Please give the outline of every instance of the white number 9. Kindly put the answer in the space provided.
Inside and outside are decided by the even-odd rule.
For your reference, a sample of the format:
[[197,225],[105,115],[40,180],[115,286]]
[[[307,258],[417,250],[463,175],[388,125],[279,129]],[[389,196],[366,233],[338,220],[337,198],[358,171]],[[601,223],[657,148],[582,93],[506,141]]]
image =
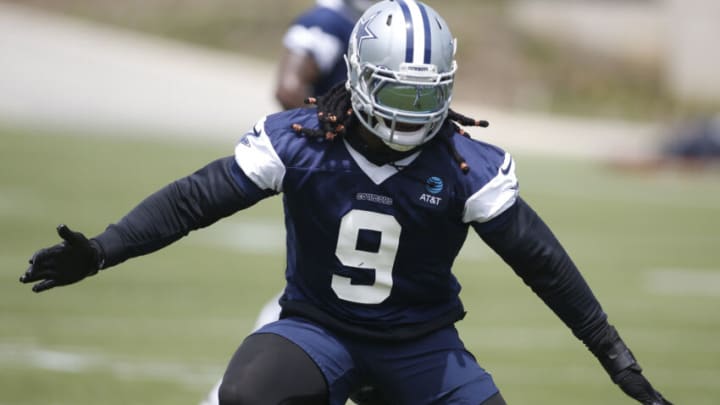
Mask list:
[[[344,266],[374,270],[375,278],[373,285],[363,285],[351,284],[352,278],[336,274],[332,276],[331,287],[340,299],[347,301],[365,304],[379,304],[389,297],[393,283],[392,276],[392,271],[399,243],[401,227],[393,216],[376,212],[354,209],[344,215],[341,221],[336,252],[336,256]],[[357,244],[361,230],[374,231],[380,234],[379,248],[377,252],[372,252],[358,249]]]

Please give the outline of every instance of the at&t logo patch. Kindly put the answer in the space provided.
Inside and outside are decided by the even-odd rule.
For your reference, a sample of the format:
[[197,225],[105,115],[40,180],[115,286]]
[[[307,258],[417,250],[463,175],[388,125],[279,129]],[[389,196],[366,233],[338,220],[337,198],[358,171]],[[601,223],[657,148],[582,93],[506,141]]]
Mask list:
[[439,206],[440,202],[443,201],[441,197],[437,196],[443,189],[444,185],[442,179],[435,176],[431,176],[426,179],[425,184],[425,188],[428,193],[422,193],[419,198],[419,200],[425,203],[430,204],[435,206]]

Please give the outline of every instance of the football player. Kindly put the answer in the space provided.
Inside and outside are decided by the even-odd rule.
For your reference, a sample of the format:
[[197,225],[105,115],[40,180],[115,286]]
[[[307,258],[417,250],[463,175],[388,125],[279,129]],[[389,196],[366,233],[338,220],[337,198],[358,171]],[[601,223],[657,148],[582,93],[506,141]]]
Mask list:
[[513,157],[499,148],[467,137],[459,126],[488,125],[450,110],[455,70],[455,41],[443,18],[427,5],[410,0],[385,0],[369,8],[354,27],[347,55],[348,80],[316,100],[317,108],[293,109],[264,117],[238,141],[233,155],[215,161],[151,195],[119,221],[91,240],[61,224],[57,230],[63,242],[37,252],[21,279],[37,292],[74,283],[131,258],[158,250],[187,234],[273,195],[282,194],[287,235],[286,287],[280,300],[282,319],[265,325],[244,340],[228,364],[219,393],[220,404],[344,404],[351,393],[366,384],[373,385],[388,404],[506,404],[490,374],[467,351],[454,324],[466,313],[459,296],[460,286],[452,271],[453,263],[470,229],[495,251],[594,354],[616,385],[638,402],[650,405],[671,404],[648,382],[634,356],[615,329],[570,257],[540,217],[520,195]]

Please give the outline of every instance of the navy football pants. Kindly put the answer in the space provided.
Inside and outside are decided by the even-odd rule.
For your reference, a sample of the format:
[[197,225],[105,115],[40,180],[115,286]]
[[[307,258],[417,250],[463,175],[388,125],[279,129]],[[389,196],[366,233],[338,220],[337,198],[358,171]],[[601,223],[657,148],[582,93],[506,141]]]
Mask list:
[[323,328],[299,318],[288,318],[267,325],[246,339],[235,354],[228,367],[220,389],[221,404],[319,404],[344,405],[349,395],[363,385],[371,385],[377,388],[387,404],[436,404],[501,405],[505,404],[490,376],[464,347],[454,327],[448,327],[414,340],[398,342],[370,341],[332,333]]

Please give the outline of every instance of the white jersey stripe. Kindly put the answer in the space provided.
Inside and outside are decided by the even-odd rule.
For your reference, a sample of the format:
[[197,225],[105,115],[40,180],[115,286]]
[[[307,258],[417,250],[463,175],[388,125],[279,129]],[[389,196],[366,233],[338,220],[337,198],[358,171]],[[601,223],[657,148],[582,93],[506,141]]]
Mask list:
[[235,159],[242,170],[258,187],[264,190],[273,190],[277,192],[282,192],[282,184],[286,171],[284,164],[276,152],[269,138],[264,129],[264,125],[266,116],[256,123],[252,130],[244,134],[235,147]]
[[510,154],[506,153],[503,164],[498,169],[497,175],[493,179],[467,199],[463,215],[463,221],[468,223],[473,221],[483,223],[488,221],[496,217],[514,204],[518,195],[518,181],[515,172],[515,164]]

